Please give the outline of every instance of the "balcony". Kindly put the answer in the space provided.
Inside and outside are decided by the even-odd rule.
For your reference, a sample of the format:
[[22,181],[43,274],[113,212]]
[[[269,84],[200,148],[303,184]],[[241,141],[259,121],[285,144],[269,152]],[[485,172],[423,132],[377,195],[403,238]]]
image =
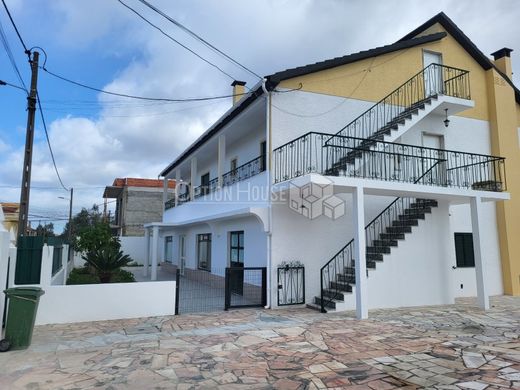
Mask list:
[[[193,198],[197,199],[215,192],[220,188],[230,186],[238,182],[246,180],[265,171],[266,167],[266,160],[265,155],[262,155],[222,175],[222,180],[220,186],[218,177],[211,180],[207,183],[193,188]],[[189,190],[186,192],[178,195],[177,207],[178,206],[191,200]],[[167,210],[175,207],[175,198],[165,202],[165,209]]]
[[505,158],[459,151],[439,149],[360,138],[322,133],[310,132],[274,150],[274,182],[278,183],[311,173],[316,173],[327,176],[346,177],[444,187],[461,188],[483,191],[501,192],[506,190]]

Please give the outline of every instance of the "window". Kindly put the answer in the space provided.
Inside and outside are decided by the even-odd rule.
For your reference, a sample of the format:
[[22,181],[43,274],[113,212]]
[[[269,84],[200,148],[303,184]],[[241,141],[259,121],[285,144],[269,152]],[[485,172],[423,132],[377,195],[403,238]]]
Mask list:
[[211,269],[211,234],[197,234],[197,245],[198,265],[198,269],[210,271]]
[[173,245],[173,237],[171,236],[166,236],[165,239],[164,246],[165,244],[164,253],[164,261],[170,263],[172,263],[173,259],[173,253],[172,249]]
[[244,231],[235,231],[230,233],[230,263],[231,267],[243,266],[244,260]]
[[201,194],[204,195],[208,194],[209,192],[209,186],[210,178],[209,173],[207,173],[201,176]]
[[468,267],[475,267],[474,257],[473,244],[473,240],[472,233],[454,233],[455,239],[456,261],[456,266],[461,268]]

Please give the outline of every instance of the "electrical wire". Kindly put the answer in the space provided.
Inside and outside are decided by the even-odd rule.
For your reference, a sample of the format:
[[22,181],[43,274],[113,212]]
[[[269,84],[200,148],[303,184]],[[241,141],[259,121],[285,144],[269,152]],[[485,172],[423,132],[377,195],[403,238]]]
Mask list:
[[9,18],[12,24],[21,43],[27,55],[30,56],[30,49],[29,51],[23,39],[22,38],[20,33],[17,27],[5,2],[5,0],[2,0],[2,2]]
[[70,190],[64,185],[58,170],[56,163],[49,136],[47,129],[45,118],[43,112],[39,95],[38,91],[36,94],[37,99],[37,103],[38,105],[41,118],[44,129],[45,134],[51,157],[54,168],[60,184],[66,192]]
[[145,0],[138,0],[143,4],[157,13],[199,41],[209,48],[213,50],[227,59],[244,70],[262,80],[263,78],[259,75],[234,59],[207,41],[185,26],[168,15]]
[[140,18],[163,34],[165,36],[180,46],[196,56],[228,77],[233,80],[235,80],[235,78],[218,66],[200,55],[191,49],[174,38],[159,27],[146,18],[133,8],[128,5],[121,0],[116,0],[121,4],[135,14]]
[[28,90],[27,87],[24,82],[23,78],[17,65],[11,49],[4,30],[0,21],[0,36],[1,40],[12,67],[20,82],[20,83],[27,94],[28,94]]
[[5,81],[4,80],[0,80],[0,85],[5,85],[22,90],[22,91],[27,92],[27,90],[22,87],[19,86]]
[[110,95],[141,100],[151,101],[168,102],[178,103],[189,102],[204,101],[221,99],[228,98],[236,96],[240,96],[250,94],[248,92],[237,94],[224,95],[207,97],[175,99],[167,98],[146,97],[142,96],[119,93],[105,90],[93,87],[87,85],[67,78],[50,71],[46,68],[40,66],[40,68],[49,74],[61,80],[75,85],[81,87],[98,92]]

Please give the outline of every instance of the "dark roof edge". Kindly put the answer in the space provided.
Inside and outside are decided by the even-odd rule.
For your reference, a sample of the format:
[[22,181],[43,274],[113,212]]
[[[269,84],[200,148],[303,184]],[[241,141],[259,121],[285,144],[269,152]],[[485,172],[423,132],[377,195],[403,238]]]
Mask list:
[[444,32],[441,32],[397,42],[396,43],[340,57],[299,67],[284,70],[273,74],[267,77],[268,80],[275,84],[276,84],[284,80],[328,69],[381,55],[435,41],[440,40],[448,35]]
[[455,38],[460,45],[468,52],[483,69],[487,70],[494,68],[506,81],[514,89],[516,102],[520,105],[520,90],[516,87],[511,79],[496,67],[494,63],[484,54],[444,12],[440,12],[396,42],[406,42],[435,24],[438,23],[451,35]]
[[194,152],[208,140],[227,124],[231,121],[253,103],[257,98],[263,94],[262,84],[261,85],[250,92],[250,93],[247,97],[240,101],[227,112],[205,132],[186,149],[171,163],[158,175],[164,177],[179,165]]

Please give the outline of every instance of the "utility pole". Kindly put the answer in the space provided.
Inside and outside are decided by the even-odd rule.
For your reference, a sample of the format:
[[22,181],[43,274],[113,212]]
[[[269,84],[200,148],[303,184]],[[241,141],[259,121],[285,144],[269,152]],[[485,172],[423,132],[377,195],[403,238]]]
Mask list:
[[19,212],[18,231],[18,238],[26,235],[28,218],[29,204],[32,158],[32,156],[34,133],[34,128],[37,94],[38,63],[39,59],[39,53],[34,50],[32,61],[30,61],[32,74],[31,77],[31,83],[27,106],[28,116],[27,120],[26,137],[23,171],[22,175],[21,192]]

